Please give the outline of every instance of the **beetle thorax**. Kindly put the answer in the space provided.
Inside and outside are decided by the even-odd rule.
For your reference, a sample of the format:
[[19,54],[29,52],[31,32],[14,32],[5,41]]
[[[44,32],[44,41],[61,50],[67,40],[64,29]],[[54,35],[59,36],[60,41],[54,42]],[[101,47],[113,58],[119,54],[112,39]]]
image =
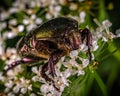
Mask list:
[[81,37],[80,33],[76,32],[73,32],[73,34],[65,39],[66,41],[67,39],[68,44],[68,48],[69,46],[70,50],[75,50],[79,48],[80,48],[80,44],[83,43],[81,41]]

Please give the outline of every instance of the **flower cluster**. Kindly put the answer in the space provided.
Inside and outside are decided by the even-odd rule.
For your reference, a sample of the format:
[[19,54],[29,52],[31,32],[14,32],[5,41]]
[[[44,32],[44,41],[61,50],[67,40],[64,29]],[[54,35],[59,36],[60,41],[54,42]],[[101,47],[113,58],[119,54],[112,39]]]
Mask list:
[[[41,64],[40,66],[35,66],[31,67],[29,73],[23,73],[28,71],[24,68],[25,66],[20,65],[16,67],[8,72],[7,71],[7,76],[4,76],[2,72],[0,72],[0,81],[5,83],[2,85],[5,86],[4,92],[2,92],[8,96],[14,96],[18,95],[19,96],[23,96],[26,94],[30,96],[44,95],[45,96],[61,96],[64,89],[66,87],[72,82],[68,78],[73,75],[78,75],[76,76],[84,75],[85,73],[84,68],[86,68],[89,64],[89,60],[87,56],[86,57],[87,52],[87,48],[86,44],[82,44],[80,49],[76,50],[70,52],[69,56],[66,56],[62,57],[56,65],[55,68],[56,73],[56,77],[54,78],[55,84],[60,90],[59,92],[56,90],[50,82],[46,82],[42,77],[40,73],[41,68]],[[5,45],[5,40],[13,38],[24,32],[32,30],[34,27],[40,24],[45,20],[60,16],[62,15],[61,10],[63,10],[62,6],[63,7],[69,4],[69,8],[68,9],[72,11],[76,10],[80,10],[77,3],[73,3],[72,0],[30,0],[32,1],[26,0],[16,0],[13,4],[11,8],[7,11],[3,10],[0,15],[1,15],[0,22],[0,51],[0,57],[2,61],[5,61],[5,64],[9,64],[15,61],[20,59],[15,48],[8,48],[5,50],[6,46]],[[101,25],[95,18],[94,21],[97,25],[98,26],[96,30],[90,29],[93,36],[92,46],[91,50],[92,54],[92,59],[94,62],[94,56],[93,52],[97,51],[97,50],[100,46],[99,47],[98,41],[100,40],[104,42],[108,42],[110,40],[114,38],[120,37],[120,30],[117,30],[116,33],[117,35],[112,34],[109,29],[112,25],[112,23],[108,20],[104,20]],[[86,12],[82,10],[83,11],[77,11],[79,12],[76,16],[69,15],[67,16],[72,17],[79,21],[79,25],[80,24],[86,21],[85,20]],[[85,0],[78,0],[79,3]],[[27,74],[31,74],[30,76],[26,76]],[[26,75],[20,75],[22,74],[26,74]]]

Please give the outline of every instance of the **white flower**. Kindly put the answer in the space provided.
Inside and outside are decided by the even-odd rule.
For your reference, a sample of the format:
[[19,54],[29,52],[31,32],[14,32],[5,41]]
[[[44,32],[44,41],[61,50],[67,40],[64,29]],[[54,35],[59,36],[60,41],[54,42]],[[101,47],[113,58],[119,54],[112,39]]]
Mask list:
[[12,88],[14,84],[14,82],[10,80],[9,81],[5,83],[5,86],[8,88]]
[[48,84],[44,84],[40,87],[40,91],[44,94],[48,93],[49,91],[49,85]]
[[31,83],[28,87],[28,89],[32,91],[32,85]]
[[27,92],[27,88],[21,88],[20,92],[23,94],[25,94]]
[[81,75],[85,75],[85,71],[83,70],[78,70],[77,75],[77,76]]
[[35,23],[37,24],[41,24],[42,23],[42,19],[40,18],[36,18]]
[[115,33],[116,33],[117,37],[120,37],[120,28],[118,29],[117,29]]
[[19,25],[18,27],[18,31],[21,32],[25,31],[24,30],[24,26],[23,25]]
[[1,25],[0,30],[0,31],[5,28],[7,27],[7,26],[6,22],[0,22],[0,27]]
[[76,50],[70,52],[70,57],[72,58],[77,56],[78,55],[78,51]]
[[23,23],[24,25],[28,25],[29,24],[29,20],[27,19],[23,19]]
[[96,40],[93,40],[92,45],[93,45],[92,50],[95,51],[99,48],[99,47]]
[[9,9],[9,11],[12,15],[12,13],[16,13],[20,10],[17,8],[13,7]]
[[4,77],[2,72],[0,72],[0,79],[3,83],[5,80],[5,75]]
[[14,92],[11,92],[6,95],[8,96],[14,96],[16,95],[12,93]]
[[38,74],[39,71],[38,70],[36,66],[34,67],[32,67],[32,72],[35,72],[33,73]]
[[32,14],[31,17],[32,20],[35,20],[36,19],[36,15],[34,14]]
[[18,93],[21,87],[19,84],[17,85],[13,88],[13,92],[16,93]]
[[37,26],[35,24],[31,24],[27,26],[27,30],[28,32],[35,28]]
[[83,59],[82,62],[83,68],[87,67],[89,63],[89,59]]
[[86,13],[83,11],[82,12],[81,11],[79,15],[80,19],[80,23],[83,23],[85,20]]
[[34,93],[31,93],[30,96],[38,96]]
[[69,7],[70,10],[75,10],[79,7],[78,6],[77,4],[71,3]]
[[17,19],[11,19],[9,22],[10,25],[16,25],[17,23]]
[[50,13],[46,13],[45,17],[47,18],[45,19],[49,19],[48,20],[52,18],[52,15]]
[[16,36],[16,33],[15,33],[11,31],[7,32],[6,31],[3,35],[3,39],[4,37],[6,40],[6,38],[10,39]]
[[39,81],[40,77],[36,76],[33,76],[32,79],[32,81],[37,82],[35,81]]

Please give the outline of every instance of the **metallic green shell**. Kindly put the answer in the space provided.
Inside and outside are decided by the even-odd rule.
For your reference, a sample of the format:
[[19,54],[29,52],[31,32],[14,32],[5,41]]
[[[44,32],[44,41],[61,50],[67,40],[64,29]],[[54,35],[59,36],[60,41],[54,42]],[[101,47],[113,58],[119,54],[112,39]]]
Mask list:
[[60,17],[53,19],[46,22],[41,25],[34,30],[30,32],[27,33],[25,37],[25,38],[29,38],[33,36],[33,34],[36,38],[36,39],[53,37],[59,36],[64,32],[70,27],[72,27],[78,29],[78,22],[75,20],[71,18],[65,17]]
[[63,34],[68,28],[78,29],[78,23],[75,19],[67,17],[57,17],[59,18],[55,18],[48,21],[42,24],[33,30],[29,32],[24,36],[21,38],[17,44],[17,50],[19,51],[24,44],[25,44],[30,47],[31,40],[33,37],[37,39],[37,40],[39,39],[43,39],[53,37],[60,37],[62,33]]

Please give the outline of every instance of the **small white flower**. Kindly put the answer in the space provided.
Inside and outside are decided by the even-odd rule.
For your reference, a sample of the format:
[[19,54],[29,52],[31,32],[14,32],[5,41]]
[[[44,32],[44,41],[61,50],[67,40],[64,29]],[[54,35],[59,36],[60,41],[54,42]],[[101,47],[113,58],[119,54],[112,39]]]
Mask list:
[[9,81],[5,83],[5,86],[8,88],[12,88],[14,84],[10,79]]
[[[67,78],[68,77],[72,74],[67,74],[67,77],[65,72],[65,74],[64,74],[59,74],[61,75],[61,79],[62,83],[66,85],[66,86],[70,86],[69,85]],[[66,70],[66,72],[67,72],[67,71]]]
[[84,51],[88,50],[88,46],[85,44],[81,44],[80,47],[80,51]]
[[21,88],[20,92],[23,94],[25,94],[27,92],[27,88]]
[[18,27],[18,31],[21,32],[25,31],[24,30],[24,26],[23,25],[19,25]]
[[87,67],[89,63],[89,59],[83,59],[82,62],[83,68]]
[[18,93],[20,89],[20,87],[21,86],[17,85],[13,88],[13,92],[16,93]]
[[61,6],[56,6],[55,9],[55,11],[59,12],[61,10]]
[[14,13],[18,12],[20,10],[17,8],[13,7],[9,9],[9,11],[11,14]]
[[14,96],[16,95],[11,92],[6,95],[8,96]]
[[[52,93],[49,93],[45,96],[53,96],[53,95]],[[55,96],[56,96],[58,95],[54,95]]]
[[16,36],[16,33],[15,33],[11,31],[10,32],[6,32],[3,34],[3,38],[7,38],[10,39]]
[[25,19],[23,19],[23,23],[24,25],[28,25],[29,24],[29,20]]
[[40,77],[36,76],[33,76],[32,79],[32,81],[37,82],[35,81],[39,81]]
[[0,72],[0,79],[3,83],[5,80],[5,75],[4,77],[2,72]]
[[41,24],[42,23],[42,19],[41,18],[37,18],[35,21],[36,24]]
[[3,20],[7,19],[9,17],[9,13],[5,11],[2,11],[0,14],[1,19],[0,17],[0,19]]
[[70,52],[70,57],[72,58],[77,56],[78,55],[78,51],[76,50]]
[[66,69],[63,73],[63,75],[62,75],[61,73],[61,78],[63,76],[64,75],[67,79],[71,74],[70,70],[68,69]]
[[85,71],[81,70],[80,70],[76,73],[78,73],[77,76],[81,75],[85,75]]
[[93,40],[92,45],[93,45],[92,49],[94,50],[92,51],[96,51],[99,47],[96,40]]
[[44,94],[45,94],[49,92],[49,86],[48,88],[49,85],[47,84],[43,84],[40,88],[41,92]]
[[70,10],[75,10],[79,7],[78,6],[77,4],[71,3],[69,7]]
[[36,27],[35,24],[31,24],[27,26],[27,30],[28,32],[35,28]]
[[116,33],[117,37],[120,37],[120,28],[118,29],[117,29],[115,33]]
[[45,17],[47,18],[45,19],[49,19],[48,20],[52,18],[52,15],[50,13],[46,13]]
[[103,36],[102,39],[105,43],[106,42],[109,40],[107,38]]
[[32,14],[31,17],[32,20],[35,20],[36,19],[36,15],[34,14]]
[[10,25],[16,25],[17,23],[17,19],[11,19],[9,22]]
[[6,22],[0,22],[0,27],[1,25],[0,30],[0,31],[5,28],[7,27],[7,26]]
[[10,90],[10,88],[6,87],[4,91],[6,93],[8,93]]
[[28,87],[28,89],[32,91],[32,85],[31,83]]
[[82,12],[81,11],[79,15],[80,19],[80,23],[83,23],[85,20],[86,13],[83,11]]
[[30,96],[38,96],[34,93],[31,93]]
[[109,28],[110,26],[111,28],[112,24],[109,20],[104,20],[102,23],[105,28],[106,31],[108,35],[110,31],[109,32]]
[[34,67],[32,67],[32,72],[35,72],[33,73],[38,74],[39,71],[38,70],[36,66]]
[[109,20],[105,20],[101,23],[106,27],[111,27],[112,25],[112,24]]

